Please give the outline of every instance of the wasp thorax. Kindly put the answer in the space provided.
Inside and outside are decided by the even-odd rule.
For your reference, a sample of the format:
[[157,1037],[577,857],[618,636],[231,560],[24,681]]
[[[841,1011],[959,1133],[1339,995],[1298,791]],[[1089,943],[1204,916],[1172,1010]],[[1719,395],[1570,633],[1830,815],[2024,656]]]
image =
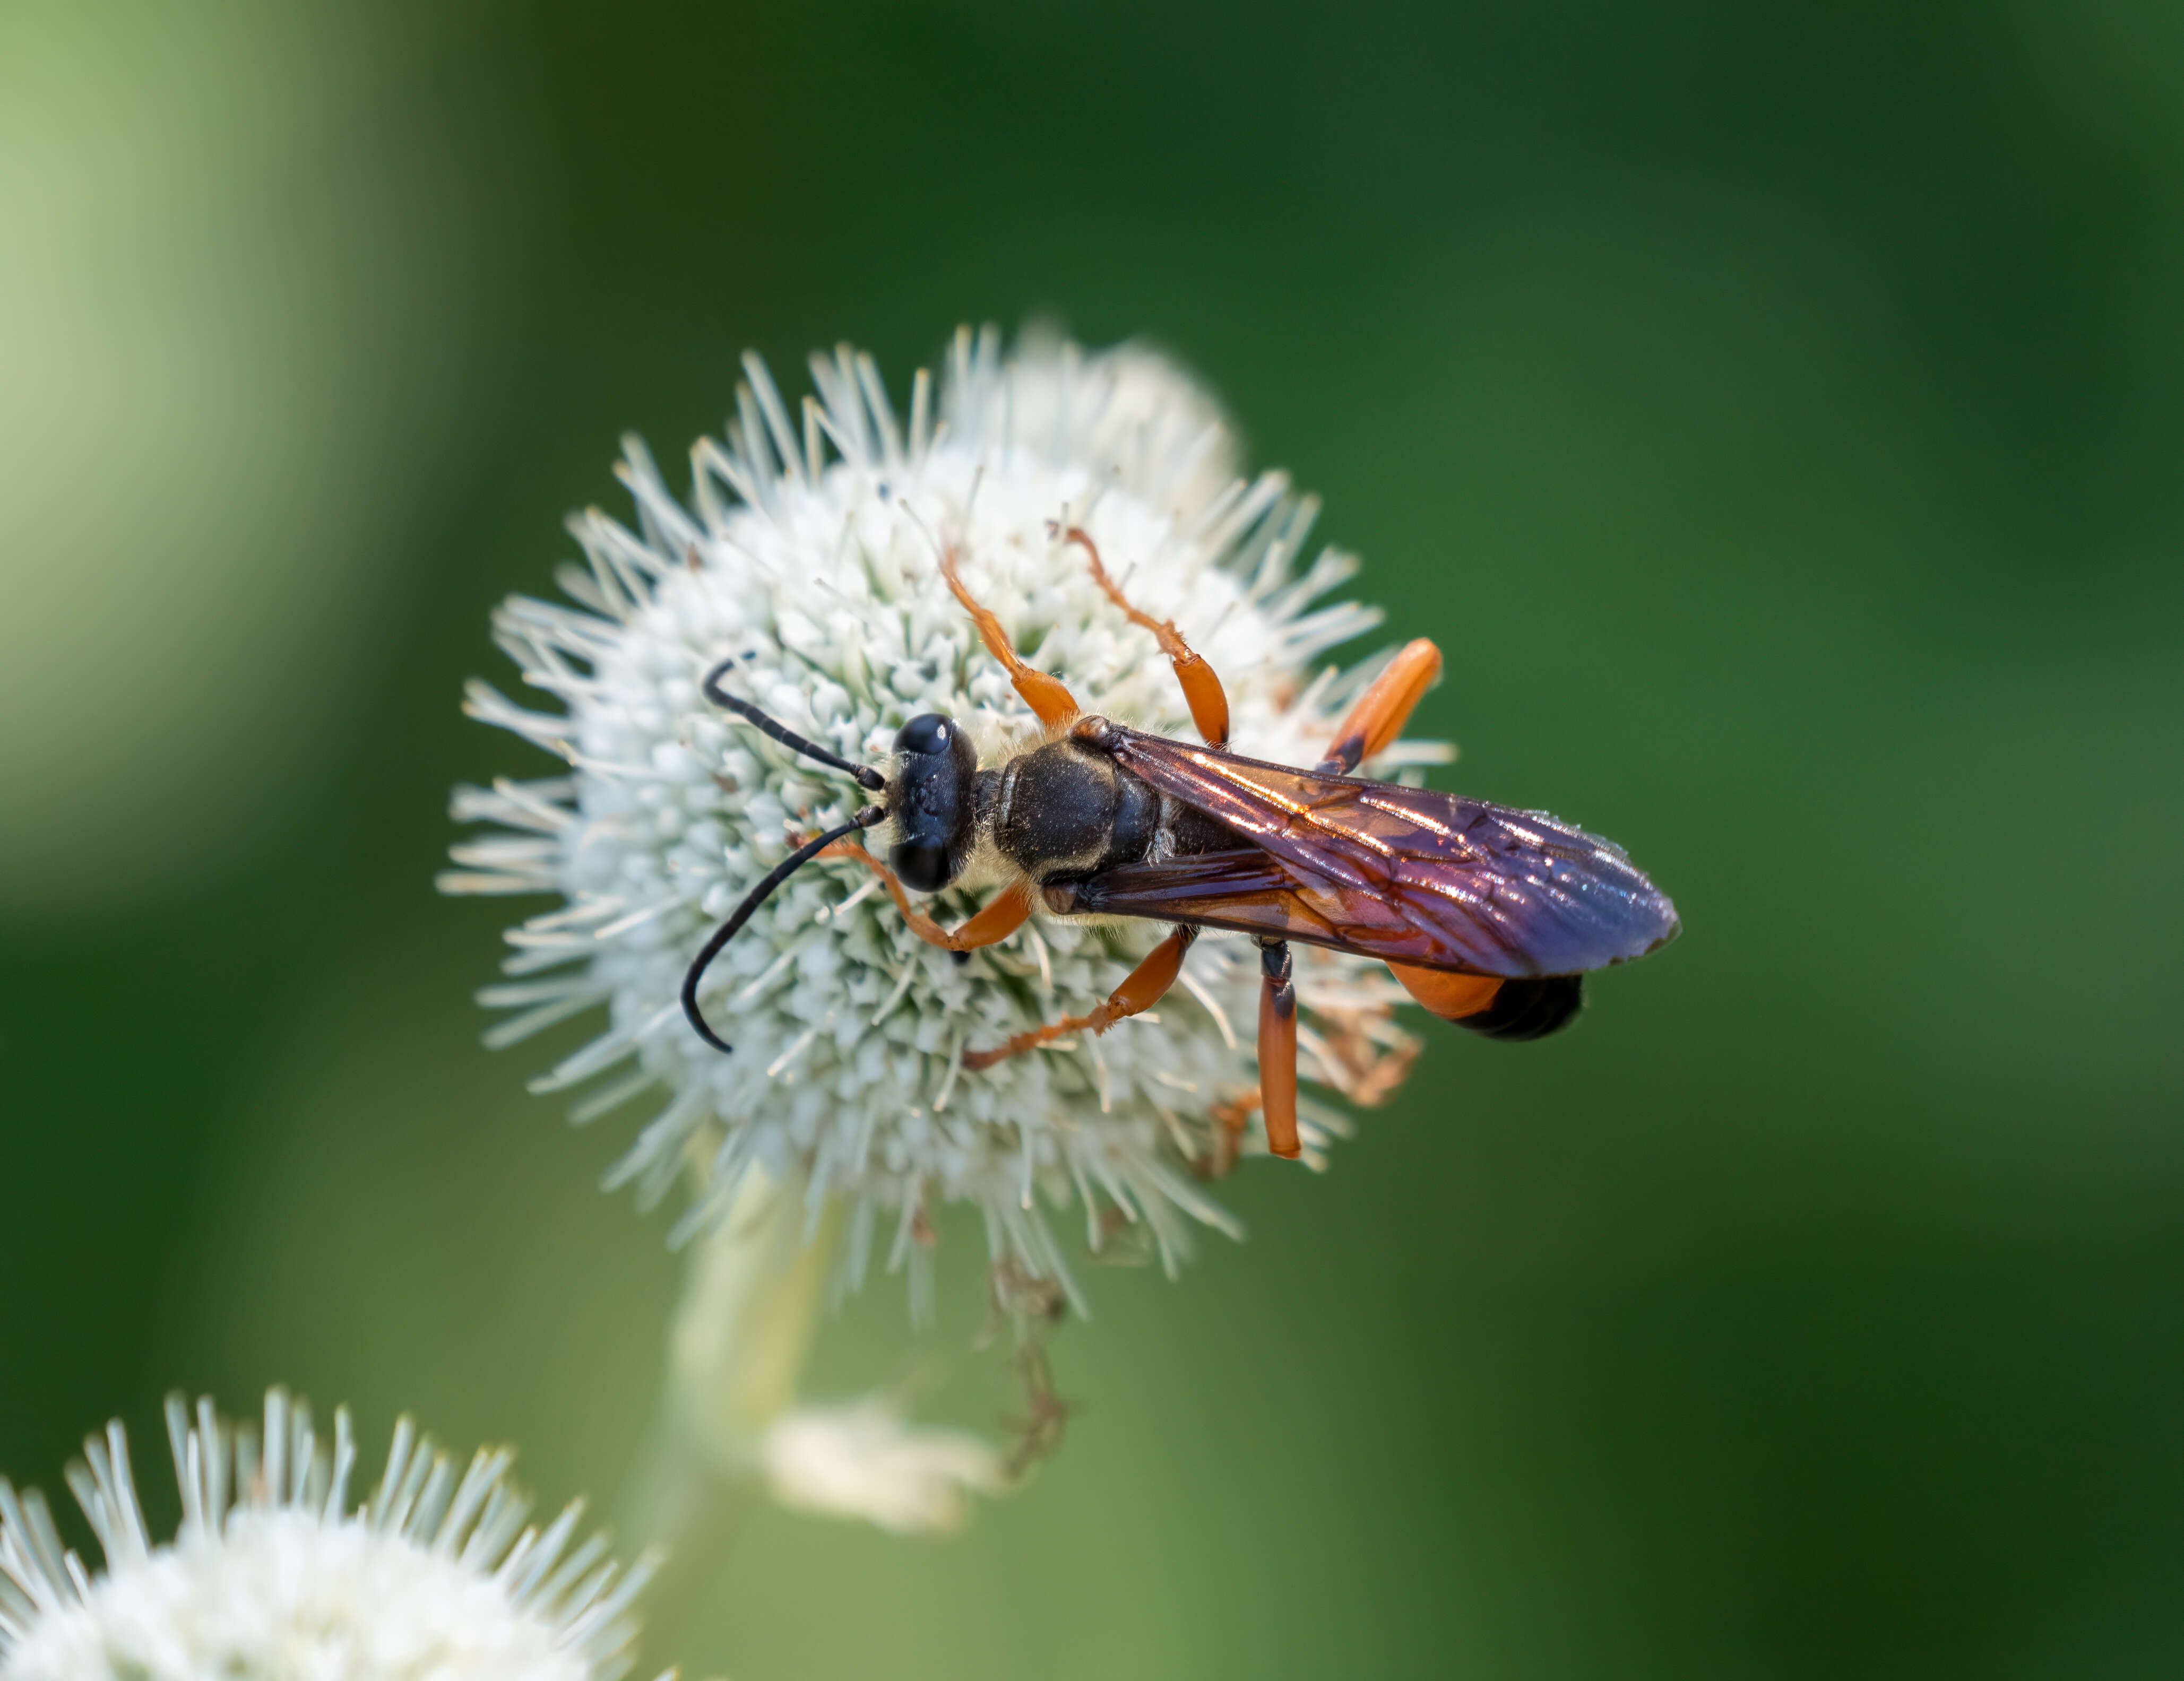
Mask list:
[[912,717],[899,731],[894,745],[899,760],[891,807],[897,838],[889,852],[889,863],[906,888],[922,893],[937,892],[960,874],[972,849],[974,825],[973,786],[978,767],[976,751],[959,722],[944,714],[928,713]]
[[994,818],[994,839],[1003,855],[1040,881],[1061,872],[1142,858],[1152,841],[1159,815],[1159,799],[1139,780],[1122,775],[1106,758],[1073,738],[1049,744],[1013,760],[1003,772]]

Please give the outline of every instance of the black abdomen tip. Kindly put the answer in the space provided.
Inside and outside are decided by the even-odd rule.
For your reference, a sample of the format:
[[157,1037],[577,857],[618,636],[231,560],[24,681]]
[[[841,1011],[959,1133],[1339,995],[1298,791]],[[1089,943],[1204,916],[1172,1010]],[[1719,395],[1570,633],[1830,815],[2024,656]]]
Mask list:
[[1568,1026],[1583,1005],[1583,979],[1580,975],[1504,981],[1488,1009],[1458,1019],[1458,1025],[1490,1038],[1508,1041],[1524,1041],[1542,1038]]

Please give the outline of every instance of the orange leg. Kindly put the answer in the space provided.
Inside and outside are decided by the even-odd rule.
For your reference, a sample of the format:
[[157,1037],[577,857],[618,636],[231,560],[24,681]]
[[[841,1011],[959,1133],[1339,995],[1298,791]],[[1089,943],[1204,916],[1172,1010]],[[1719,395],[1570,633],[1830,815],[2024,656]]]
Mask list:
[[972,617],[989,654],[1008,671],[1013,687],[1048,729],[1059,729],[1078,716],[1081,710],[1069,689],[1060,680],[1029,666],[1018,655],[996,616],[972,597],[960,577],[956,548],[951,544],[943,554],[939,569],[951,592]]
[[1452,972],[1392,962],[1387,966],[1417,1001],[1443,1020],[1456,1021],[1488,1009],[1503,983],[1500,977]]
[[1192,1166],[1201,1178],[1217,1179],[1226,1176],[1240,1156],[1242,1135],[1250,1117],[1262,1107],[1259,1093],[1255,1090],[1214,1105],[1208,1113],[1216,1127],[1208,1156]]
[[892,869],[863,848],[844,840],[818,855],[822,858],[855,859],[862,862],[878,876],[912,932],[928,943],[955,952],[965,952],[996,943],[1015,932],[1028,918],[1034,905],[1034,888],[1028,879],[1010,886],[955,931],[947,930],[915,907]]
[[1399,734],[1418,701],[1440,675],[1443,658],[1433,642],[1421,638],[1407,644],[1361,697],[1340,725],[1325,757],[1318,768],[1322,774],[1349,775],[1363,761],[1385,749]]
[[1107,575],[1093,540],[1081,528],[1072,526],[1060,534],[1065,545],[1075,543],[1087,553],[1094,581],[1134,624],[1154,633],[1164,654],[1169,657],[1198,730],[1209,746],[1226,746],[1230,717],[1225,693],[1216,673],[1185,642],[1171,621],[1156,621],[1133,606]]
[[1185,953],[1195,935],[1195,929],[1180,925],[1130,973],[1105,1003],[1086,1016],[1069,1017],[1015,1036],[994,1050],[963,1053],[962,1066],[976,1071],[1076,1032],[1102,1033],[1117,1021],[1151,1008],[1170,988],[1178,977]]
[[1294,1160],[1302,1153],[1296,1117],[1296,999],[1291,982],[1291,960],[1286,941],[1262,942],[1262,982],[1257,1044],[1265,1130],[1272,1155]]

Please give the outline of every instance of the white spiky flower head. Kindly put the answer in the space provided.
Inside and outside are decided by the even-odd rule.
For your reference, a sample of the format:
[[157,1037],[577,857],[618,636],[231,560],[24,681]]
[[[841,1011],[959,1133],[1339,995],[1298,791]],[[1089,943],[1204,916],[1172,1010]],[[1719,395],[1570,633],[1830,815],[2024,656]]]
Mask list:
[[[928,1205],[960,1198],[984,1211],[992,1253],[1069,1283],[1045,1211],[1074,1204],[1095,1250],[1112,1228],[1141,1225],[1172,1271],[1194,1218],[1233,1230],[1190,1170],[1227,1162],[1258,1084],[1251,1044],[1260,965],[1242,938],[1201,939],[1158,1012],[972,1073],[961,1054],[1099,1002],[1165,932],[1152,923],[1095,928],[1040,912],[1011,939],[961,961],[916,938],[855,860],[809,866],[756,913],[709,973],[706,1005],[736,1046],[723,1056],[693,1034],[677,1002],[685,969],[709,931],[792,847],[861,803],[848,780],[793,756],[700,697],[703,674],[733,656],[732,686],[791,727],[854,760],[883,760],[906,719],[932,710],[962,719],[989,755],[1034,742],[1038,727],[943,582],[936,543],[957,544],[966,579],[1034,666],[1061,674],[1087,709],[1170,734],[1191,728],[1170,667],[1050,528],[1076,522],[1144,610],[1175,621],[1226,683],[1236,751],[1286,762],[1317,762],[1345,705],[1375,669],[1314,671],[1320,655],[1379,621],[1365,606],[1317,604],[1356,565],[1332,550],[1298,565],[1316,507],[1275,473],[1236,477],[1234,446],[1212,400],[1166,360],[1134,346],[1089,355],[1060,342],[1029,342],[1006,358],[994,333],[957,335],[938,399],[921,371],[904,426],[866,356],[815,357],[800,430],[755,358],[726,443],[698,443],[688,502],[671,495],[642,444],[630,439],[616,473],[637,502],[634,530],[593,509],[570,521],[588,564],[561,569],[566,604],[516,597],[496,614],[496,641],[563,710],[531,710],[476,682],[465,708],[561,757],[564,775],[457,792],[455,815],[500,827],[455,849],[450,891],[557,894],[562,902],[510,932],[509,980],[481,998],[517,1011],[488,1037],[500,1044],[601,1004],[607,1030],[533,1085],[544,1091],[603,1081],[574,1113],[586,1120],[661,1085],[669,1100],[608,1178],[656,1199],[694,1152],[709,1166],[685,1229],[718,1216],[749,1168],[805,1187],[813,1214],[833,1195],[848,1198],[847,1279],[861,1280],[878,1233],[891,1269],[909,1257],[917,1301]],[[1416,1046],[1388,1017],[1401,993],[1378,965],[1312,950],[1298,964],[1304,1077],[1365,1102],[1393,1087]],[[1307,1161],[1319,1160],[1341,1114],[1308,1098],[1300,1108]],[[1381,755],[1379,767],[1446,757],[1414,743]],[[960,921],[978,896],[950,890],[933,914]]]
[[598,1536],[571,1548],[582,1506],[574,1503],[543,1531],[525,1526],[528,1502],[506,1483],[509,1451],[480,1450],[463,1474],[405,1419],[397,1428],[383,1477],[370,1498],[352,1511],[347,1496],[356,1455],[346,1410],[337,1412],[331,1445],[314,1433],[309,1407],[276,1389],[266,1395],[263,1434],[226,1424],[201,1400],[193,1422],[181,1396],[170,1397],[166,1415],[183,1507],[180,1532],[171,1542],[152,1542],[137,1496],[123,1426],[114,1421],[66,1473],[106,1558],[95,1575],[64,1545],[42,1497],[0,1481],[0,1677],[8,1681],[195,1681],[206,1677],[264,1678],[264,1681],[614,1681],[631,1667],[636,1631],[630,1606],[653,1567],[649,1559],[622,1572]]

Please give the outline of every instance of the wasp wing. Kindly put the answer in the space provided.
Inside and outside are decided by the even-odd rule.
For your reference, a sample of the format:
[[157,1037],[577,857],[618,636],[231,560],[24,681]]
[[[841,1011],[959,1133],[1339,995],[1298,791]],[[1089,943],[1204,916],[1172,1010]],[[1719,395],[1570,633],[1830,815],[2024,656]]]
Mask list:
[[1343,948],[1427,966],[1508,977],[1574,974],[1644,956],[1679,932],[1674,908],[1613,844],[1542,815],[1384,782],[1308,772],[1108,725],[1096,744],[1123,769],[1236,831],[1249,849],[1110,869],[1077,886],[1078,909],[1201,922]]
[[1163,920],[1363,951],[1373,955],[1424,962],[1430,955],[1427,943],[1380,902],[1365,895],[1346,895],[1331,883],[1306,876],[1266,851],[1245,848],[1116,866],[1046,889],[1049,905],[1072,914],[1114,915]]

